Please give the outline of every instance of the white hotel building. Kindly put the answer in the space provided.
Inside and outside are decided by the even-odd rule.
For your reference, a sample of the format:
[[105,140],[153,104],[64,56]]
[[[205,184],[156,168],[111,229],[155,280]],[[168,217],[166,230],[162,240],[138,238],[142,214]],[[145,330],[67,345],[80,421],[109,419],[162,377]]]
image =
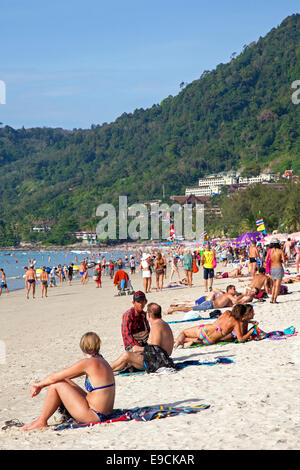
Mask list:
[[192,194],[196,196],[210,196],[214,194],[220,194],[222,186],[226,186],[240,184],[254,184],[258,183],[269,182],[273,179],[275,175],[267,173],[263,173],[255,177],[242,177],[234,173],[224,174],[211,175],[205,178],[201,178],[198,182],[198,186],[192,187],[187,187],[185,191],[185,195],[187,196]]

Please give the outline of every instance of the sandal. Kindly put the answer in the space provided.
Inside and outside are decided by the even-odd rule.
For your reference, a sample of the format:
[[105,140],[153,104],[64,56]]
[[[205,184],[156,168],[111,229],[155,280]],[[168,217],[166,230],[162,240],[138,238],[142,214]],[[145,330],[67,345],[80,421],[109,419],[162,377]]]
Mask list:
[[17,419],[14,419],[10,420],[4,422],[5,426],[4,426],[0,429],[5,430],[6,430],[10,428],[11,427],[23,427],[24,425],[24,423],[23,423]]

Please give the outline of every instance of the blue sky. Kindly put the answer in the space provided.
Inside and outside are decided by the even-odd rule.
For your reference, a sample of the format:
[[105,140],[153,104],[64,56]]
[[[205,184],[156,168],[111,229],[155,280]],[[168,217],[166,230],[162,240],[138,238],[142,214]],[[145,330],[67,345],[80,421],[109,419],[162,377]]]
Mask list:
[[87,128],[94,124],[113,121],[124,112],[132,112],[138,108],[148,108],[160,102],[169,95],[176,95],[180,90],[179,84],[183,81],[189,83],[198,78],[204,70],[211,70],[221,62],[228,63],[233,52],[240,53],[244,45],[264,36],[291,14],[300,12],[299,0],[270,0],[266,2],[238,0],[185,0],[149,0],[113,0],[109,2],[101,0],[53,0],[49,2],[38,0],[2,0],[0,12],[0,79],[6,83],[6,104],[0,104],[0,121],[15,128],[44,127]]

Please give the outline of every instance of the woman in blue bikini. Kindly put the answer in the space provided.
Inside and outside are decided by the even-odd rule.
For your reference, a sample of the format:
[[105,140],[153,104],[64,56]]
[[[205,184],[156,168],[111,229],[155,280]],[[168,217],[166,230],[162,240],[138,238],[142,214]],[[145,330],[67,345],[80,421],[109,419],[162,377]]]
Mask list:
[[[96,333],[90,332],[82,336],[80,346],[85,358],[77,362],[71,366],[50,375],[41,381],[32,385],[30,392],[32,397],[37,396],[43,388],[48,387],[47,393],[43,409],[41,415],[36,420],[21,429],[28,430],[47,427],[48,420],[62,403],[72,417],[81,423],[96,422],[101,422],[105,416],[113,411],[115,395],[115,384],[113,371],[110,366],[99,353],[101,341],[99,337]],[[85,385],[86,392],[71,380],[71,379],[86,375]]]

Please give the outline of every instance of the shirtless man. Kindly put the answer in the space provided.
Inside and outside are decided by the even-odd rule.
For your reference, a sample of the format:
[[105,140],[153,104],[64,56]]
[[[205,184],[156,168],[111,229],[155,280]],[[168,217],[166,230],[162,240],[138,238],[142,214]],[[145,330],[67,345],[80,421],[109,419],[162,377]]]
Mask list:
[[35,298],[35,289],[37,281],[37,277],[33,265],[31,265],[29,269],[26,272],[25,282],[26,288],[26,295],[28,300],[29,298],[29,293],[32,285],[32,290],[33,298]]
[[242,274],[243,265],[239,265],[238,267],[231,271],[227,273],[226,272],[222,273],[216,273],[218,274],[214,277],[217,279],[228,278],[232,278],[247,277],[247,276]]
[[174,339],[172,331],[169,325],[161,319],[161,307],[155,303],[150,303],[147,308],[147,321],[151,324],[151,328],[147,344],[144,347],[140,346],[135,346],[135,352],[126,351],[116,360],[111,365],[113,372],[122,370],[130,366],[132,366],[140,370],[146,370],[148,373],[155,372],[161,367],[176,368],[170,356],[173,350]]
[[42,272],[40,273],[41,289],[41,297],[43,298],[45,292],[45,297],[47,297],[47,291],[48,287],[49,277],[48,273],[46,272],[46,268],[45,265],[42,269]]
[[176,311],[186,312],[192,310],[197,311],[201,311],[214,309],[218,309],[227,307],[231,307],[236,304],[241,303],[247,303],[252,301],[257,292],[253,293],[249,292],[245,292],[241,294],[237,293],[235,286],[229,285],[226,289],[225,293],[215,288],[210,296],[203,302],[199,305],[192,305],[188,306],[185,304],[181,304],[170,308],[167,312],[167,314],[171,314]]
[[84,285],[86,280],[87,272],[86,260],[84,258],[84,261],[82,261],[79,267],[79,273],[81,277],[81,285]]
[[258,250],[256,246],[256,242],[254,241],[253,241],[249,249],[249,253],[248,251],[249,257],[249,271],[252,277],[253,277],[257,269],[257,258],[261,259],[260,258],[260,256]]
[[255,274],[251,283],[249,286],[250,289],[254,289],[256,288],[260,290],[264,289],[266,293],[271,294],[272,288],[272,279],[266,275],[264,267],[260,267],[258,271],[259,272]]

